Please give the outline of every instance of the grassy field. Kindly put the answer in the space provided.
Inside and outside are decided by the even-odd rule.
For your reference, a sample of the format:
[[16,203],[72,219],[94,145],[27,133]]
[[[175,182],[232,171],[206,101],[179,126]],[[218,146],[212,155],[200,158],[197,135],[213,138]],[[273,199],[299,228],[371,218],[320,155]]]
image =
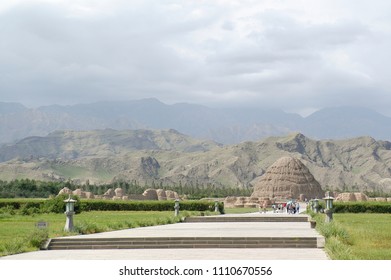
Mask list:
[[333,222],[328,224],[324,223],[324,215],[319,214],[315,216],[317,223],[317,230],[326,237],[325,249],[329,255],[331,259],[338,260],[391,260],[391,214],[385,214],[363,213],[359,214],[346,213],[342,214],[334,214]]
[[[77,231],[83,233],[92,233],[116,230],[128,228],[174,223],[179,221],[182,217],[190,215],[199,215],[199,212],[190,212],[182,211],[178,217],[173,216],[173,211],[164,212],[152,211],[139,211],[135,212],[131,211],[93,211],[82,213],[74,216],[74,223]],[[3,215],[0,215],[0,256],[8,254],[13,251],[20,252],[35,250],[38,249],[29,245],[27,240],[31,239],[31,235],[37,232],[36,223],[40,221],[44,221],[48,223],[48,231],[49,237],[57,237],[76,233],[65,233],[63,230],[65,223],[65,214],[48,214],[26,215]]]
[[371,260],[379,260],[384,259],[391,260],[391,214],[334,214],[335,223],[347,232],[350,245],[350,254],[352,259]]

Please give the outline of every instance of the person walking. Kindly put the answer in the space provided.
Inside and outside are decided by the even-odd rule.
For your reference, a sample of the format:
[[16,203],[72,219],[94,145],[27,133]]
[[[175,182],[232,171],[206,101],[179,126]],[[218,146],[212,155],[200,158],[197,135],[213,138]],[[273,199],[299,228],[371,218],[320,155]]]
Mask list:
[[266,213],[267,212],[266,207],[267,209],[267,205],[266,201],[263,201],[262,208],[263,212]]
[[297,202],[296,205],[296,211],[299,215],[300,206],[299,202]]

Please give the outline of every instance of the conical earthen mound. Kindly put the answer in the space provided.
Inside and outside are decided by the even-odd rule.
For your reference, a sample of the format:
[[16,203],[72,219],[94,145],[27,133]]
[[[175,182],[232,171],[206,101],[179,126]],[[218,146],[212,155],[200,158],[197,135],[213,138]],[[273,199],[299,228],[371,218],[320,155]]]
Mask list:
[[300,160],[290,157],[282,157],[269,167],[265,174],[261,178],[259,182],[254,187],[253,197],[284,199],[292,198],[297,199],[302,195],[307,198],[321,198],[325,195],[319,183],[315,179],[308,169]]

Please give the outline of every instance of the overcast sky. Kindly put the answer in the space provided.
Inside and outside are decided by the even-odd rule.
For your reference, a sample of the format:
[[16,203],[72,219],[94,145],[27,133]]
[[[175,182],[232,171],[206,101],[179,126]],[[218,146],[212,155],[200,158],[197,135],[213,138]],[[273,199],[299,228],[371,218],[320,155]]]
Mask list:
[[0,2],[0,101],[22,103],[27,106],[86,103],[104,100],[127,100],[154,97],[168,104],[183,102],[203,104],[211,106],[270,106],[305,115],[319,108],[345,105],[370,107],[391,116],[391,0],[328,0],[212,1],[58,0],[8,0]]

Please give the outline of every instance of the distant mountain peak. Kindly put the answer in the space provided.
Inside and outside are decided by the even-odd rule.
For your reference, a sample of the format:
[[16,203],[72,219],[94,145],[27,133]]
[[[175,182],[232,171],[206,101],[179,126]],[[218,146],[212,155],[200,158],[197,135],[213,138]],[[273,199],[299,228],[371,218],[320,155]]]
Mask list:
[[295,140],[301,140],[299,141],[303,140],[308,139],[305,135],[300,132],[294,132],[290,134],[286,137],[289,141],[290,139]]
[[63,106],[59,105],[46,106],[33,109],[27,108],[20,104],[0,102],[0,144],[11,143],[29,136],[44,136],[56,130],[72,130],[77,131],[103,129],[108,128],[120,130],[151,129],[173,129],[186,135],[201,139],[207,139],[226,144],[233,144],[245,141],[254,141],[272,136],[279,136],[291,133],[298,139],[305,139],[301,135],[296,135],[296,131],[313,139],[347,139],[367,135],[376,139],[391,140],[391,119],[371,109],[352,107],[342,107],[324,108],[304,118],[296,114],[286,113],[279,109],[267,108],[244,107],[228,108],[212,108],[202,105],[187,103],[180,103],[168,105],[155,98],[145,98],[145,99],[118,101],[104,101],[86,104],[80,104]]
[[20,103],[8,102],[0,102],[0,115],[11,114],[22,112],[23,111],[28,109]]
[[58,130],[42,137],[28,137],[23,139],[12,145],[3,145],[0,149],[0,162],[18,158],[26,159],[46,157],[51,159],[55,158],[76,159],[80,157],[108,157],[127,154],[127,153],[137,151],[156,151],[201,152],[210,150],[221,146],[213,141],[194,139],[186,135],[181,134],[174,130],[147,130],[143,129],[133,130],[123,130],[103,129],[101,130],[85,130],[81,131],[65,130],[64,131]]
[[278,147],[283,150],[290,152],[295,152],[303,154],[305,153],[305,148],[307,144],[307,142],[312,141],[303,134],[298,132],[289,135],[285,137],[280,137],[281,140],[276,142],[277,147]]

